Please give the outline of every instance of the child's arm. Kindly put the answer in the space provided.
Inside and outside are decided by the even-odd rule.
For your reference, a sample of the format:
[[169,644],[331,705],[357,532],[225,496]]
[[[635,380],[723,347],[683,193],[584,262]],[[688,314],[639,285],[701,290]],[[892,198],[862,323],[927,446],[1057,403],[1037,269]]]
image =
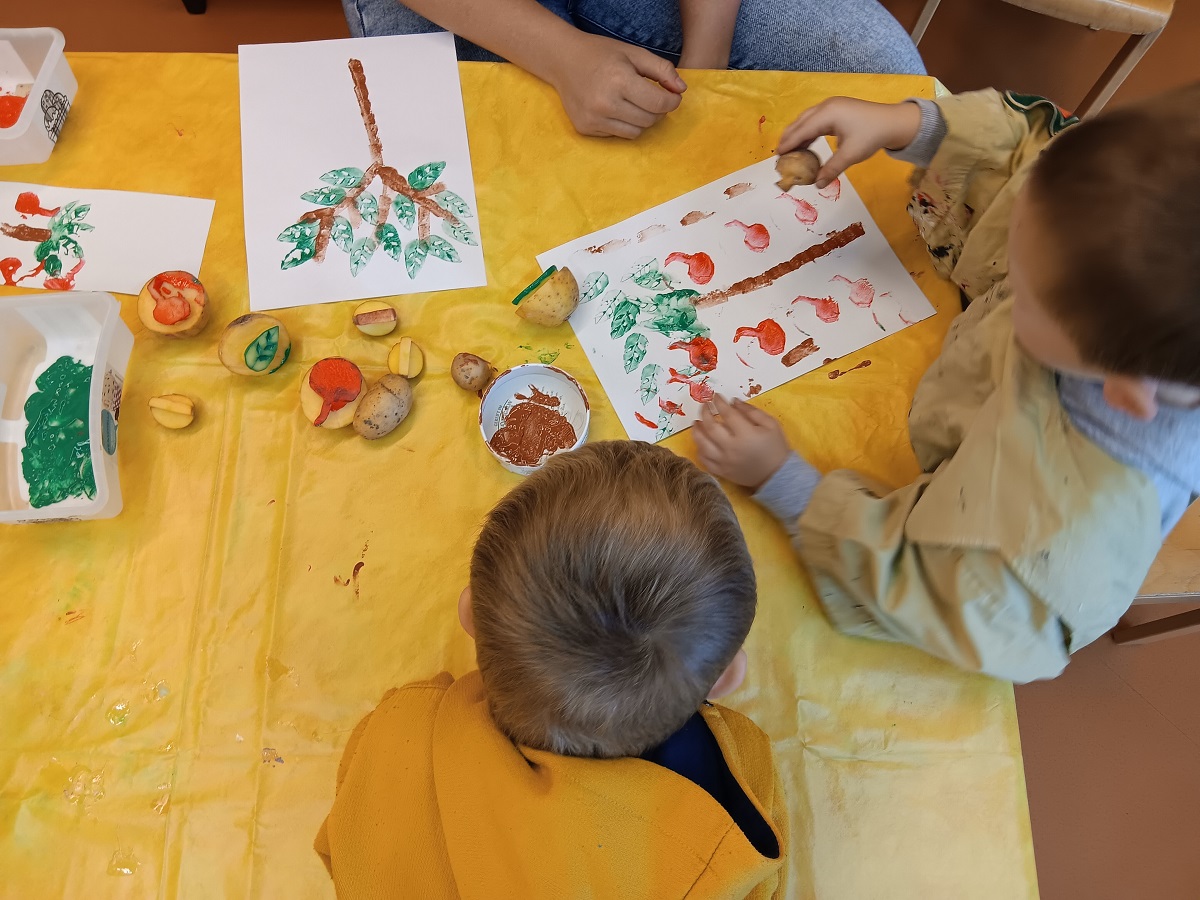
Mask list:
[[677,107],[686,85],[669,62],[642,48],[577,30],[534,0],[404,0],[410,8],[435,23],[511,61],[556,88],[571,122],[582,135],[613,136],[632,139]]
[[679,0],[683,34],[683,46],[679,64],[679,69],[724,69],[728,67],[734,32],[741,0]]

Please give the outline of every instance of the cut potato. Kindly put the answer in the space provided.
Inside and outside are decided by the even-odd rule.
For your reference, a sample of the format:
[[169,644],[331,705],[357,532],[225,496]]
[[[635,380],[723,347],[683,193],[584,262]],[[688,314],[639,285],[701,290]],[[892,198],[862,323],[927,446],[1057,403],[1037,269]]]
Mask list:
[[404,421],[411,409],[413,393],[408,379],[398,374],[387,374],[368,390],[357,406],[353,420],[354,430],[361,436],[369,440],[379,439],[390,433]]
[[150,398],[149,405],[152,416],[162,426],[171,429],[182,429],[191,425],[195,417],[195,405],[193,400],[185,395],[177,394],[171,394]]
[[362,332],[370,336],[383,336],[392,332],[398,324],[398,316],[396,310],[388,303],[378,300],[368,300],[358,305],[354,310],[353,321],[356,327]]
[[392,347],[387,360],[388,369],[393,374],[403,376],[410,379],[418,376],[423,369],[423,351],[410,337],[404,337]]
[[579,303],[579,286],[572,272],[567,268],[556,270],[552,267],[517,297],[514,302],[518,304],[515,314],[535,324],[550,327],[560,325],[568,319]]
[[319,361],[307,371],[301,381],[300,390],[301,408],[306,418],[316,426],[333,429],[344,427],[352,422],[365,389],[365,382],[359,369],[352,361],[339,357],[329,357]]
[[272,316],[259,313],[250,313],[234,320],[227,325],[219,340],[218,355],[223,365],[236,374],[255,376],[270,374],[280,368],[289,358],[291,346],[290,337],[283,323]]
[[814,185],[821,166],[821,160],[810,150],[805,149],[782,154],[776,159],[776,170],[780,177],[777,186],[785,192],[794,186]]
[[157,275],[145,284],[139,294],[137,308],[140,321],[149,331],[166,336],[183,338],[196,335],[204,328],[208,319],[208,298],[203,286],[192,274],[182,271],[167,271]]

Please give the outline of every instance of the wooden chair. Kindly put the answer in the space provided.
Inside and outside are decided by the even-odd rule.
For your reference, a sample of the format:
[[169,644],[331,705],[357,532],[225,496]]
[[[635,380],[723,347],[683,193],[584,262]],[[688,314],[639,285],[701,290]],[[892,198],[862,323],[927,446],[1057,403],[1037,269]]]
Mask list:
[[[1153,604],[1174,603],[1200,605],[1200,502],[1192,506],[1166,541],[1134,604]],[[1142,624],[1130,626],[1120,625],[1112,632],[1113,640],[1121,644],[1138,644],[1200,630],[1200,608]]]
[[[1115,31],[1131,35],[1117,55],[1075,111],[1080,117],[1096,113],[1106,104],[1161,33],[1170,18],[1174,0],[1003,0],[1008,3],[1054,18],[1083,25],[1093,30]],[[919,44],[941,0],[928,0],[912,32],[912,40]]]

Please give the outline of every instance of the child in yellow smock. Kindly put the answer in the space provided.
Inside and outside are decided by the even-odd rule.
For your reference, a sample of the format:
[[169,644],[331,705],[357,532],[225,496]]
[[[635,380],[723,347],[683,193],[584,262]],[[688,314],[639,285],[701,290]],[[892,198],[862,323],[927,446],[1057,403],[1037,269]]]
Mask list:
[[838,135],[838,151],[819,173],[818,186],[884,147],[920,167],[910,211],[940,273],[959,287],[966,305],[916,392],[909,415],[910,439],[924,473],[910,484],[893,488],[849,470],[821,475],[791,450],[777,421],[757,408],[718,400],[694,431],[700,459],[709,470],[746,487],[788,527],[831,621],[846,633],[906,642],[963,667],[1018,681],[1054,677],[1072,653],[1112,628],[1133,599],[1165,537],[1200,491],[1200,84],[1077,122],[1043,99],[991,91],[890,106],[837,97],[809,110],[784,132],[780,150],[806,145],[821,134]]
[[506,496],[489,515],[473,551],[469,584],[459,599],[459,617],[475,641],[479,669],[457,680],[448,674],[390,691],[352,733],[338,771],[336,800],[315,842],[341,898],[548,898],[766,898],[784,895],[787,813],[768,737],[744,716],[708,701],[738,688],[747,669],[743,644],[755,615],[756,582],[746,543],[728,501],[713,478],[665,449],[634,442],[601,442],[555,457]]

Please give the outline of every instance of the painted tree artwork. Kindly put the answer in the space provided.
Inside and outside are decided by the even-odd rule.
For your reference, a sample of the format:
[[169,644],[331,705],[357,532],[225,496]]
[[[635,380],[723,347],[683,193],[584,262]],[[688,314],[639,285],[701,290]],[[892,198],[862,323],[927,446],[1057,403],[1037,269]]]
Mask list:
[[[251,309],[258,310],[483,285],[483,259],[475,213],[475,199],[453,40],[446,34],[242,47],[240,51],[245,216]],[[302,100],[281,101],[296,96],[296,85],[304,85]]]
[[[933,308],[886,241],[845,176],[821,190],[811,187],[782,192],[774,184],[773,160],[766,160],[638,215],[538,256],[539,265],[570,266],[581,281],[581,303],[570,320],[630,438],[657,441],[688,427],[715,393],[747,399],[863,348],[933,314]],[[834,367],[827,375],[832,380],[870,368],[870,359],[843,370]],[[829,146],[818,144],[814,150],[827,159]]]
[[15,240],[35,244],[33,251],[33,265],[28,272],[20,273],[23,263],[20,256],[11,256],[0,259],[0,273],[6,286],[19,286],[28,279],[42,278],[42,287],[49,290],[69,290],[74,287],[75,279],[86,263],[83,246],[80,241],[83,233],[95,228],[84,221],[91,208],[89,204],[73,200],[52,209],[43,208],[37,194],[30,190],[18,194],[13,210],[26,219],[46,219],[44,225],[22,222],[15,224],[0,221],[0,234]]

